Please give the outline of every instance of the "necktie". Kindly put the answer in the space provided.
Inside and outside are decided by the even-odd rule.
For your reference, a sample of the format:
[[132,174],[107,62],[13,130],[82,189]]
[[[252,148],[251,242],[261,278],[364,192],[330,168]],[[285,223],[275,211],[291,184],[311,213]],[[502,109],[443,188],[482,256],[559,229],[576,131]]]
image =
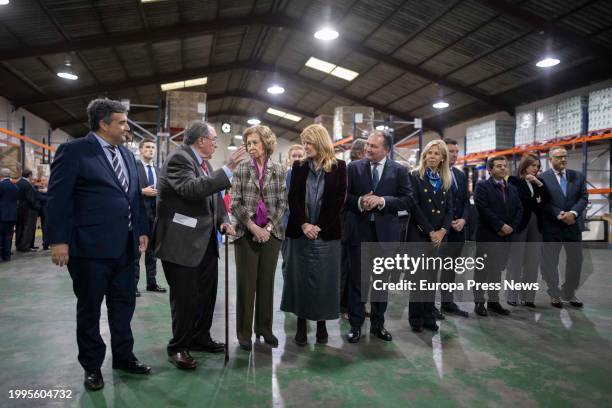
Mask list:
[[458,187],[454,172],[451,167],[451,173],[453,181],[452,188],[453,193],[456,193],[458,191]]
[[[105,147],[107,147],[111,153],[112,165],[116,175],[121,185],[126,193],[128,192],[128,185],[127,180],[124,175],[119,163],[119,159],[117,155],[116,146],[109,145]],[[128,229],[130,230],[132,229],[131,216],[131,208],[128,202]]]
[[567,180],[564,172],[559,172],[559,182],[563,195],[566,196],[567,194]]
[[203,162],[202,160],[201,167],[203,171],[204,175],[208,175],[207,166],[204,160]]
[[380,163],[372,163],[373,168],[372,171],[372,182],[373,190],[376,190],[378,182],[379,182],[379,174],[377,168],[378,167]]
[[503,181],[499,182],[496,182],[497,185],[500,190],[502,197],[502,198],[504,202],[506,201],[506,197],[505,186]]
[[147,165],[147,169],[148,185],[151,186],[155,184],[153,171],[151,165]]
[[111,157],[112,165],[114,171],[122,187],[127,194],[128,191],[128,185],[127,180],[124,175],[122,169],[120,165],[119,160],[116,149],[116,146],[109,145],[105,147],[107,147],[111,153]]

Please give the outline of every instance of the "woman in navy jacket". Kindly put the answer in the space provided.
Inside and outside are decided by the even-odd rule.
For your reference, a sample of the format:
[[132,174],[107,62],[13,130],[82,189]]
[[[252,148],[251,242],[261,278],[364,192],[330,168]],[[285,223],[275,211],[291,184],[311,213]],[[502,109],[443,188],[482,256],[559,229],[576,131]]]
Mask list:
[[[452,178],[449,168],[449,156],[446,144],[441,140],[433,140],[427,144],[423,150],[418,167],[410,175],[415,197],[408,228],[408,241],[430,243],[425,246],[425,255],[434,256],[438,253],[441,243],[446,241],[452,218],[452,209],[451,188]],[[435,291],[424,290],[418,290],[412,293],[409,305],[409,320],[412,330],[420,333],[424,328],[437,331],[438,327],[435,321],[434,310],[434,301]],[[418,289],[420,280],[425,280],[429,282],[437,282],[437,271],[423,271],[416,274]]]

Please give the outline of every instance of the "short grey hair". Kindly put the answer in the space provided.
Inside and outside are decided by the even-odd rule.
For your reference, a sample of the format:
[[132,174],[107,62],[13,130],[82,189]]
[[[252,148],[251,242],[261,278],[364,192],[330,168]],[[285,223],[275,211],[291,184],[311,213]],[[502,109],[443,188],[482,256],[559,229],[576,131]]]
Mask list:
[[381,136],[383,139],[383,148],[388,151],[391,151],[393,148],[393,139],[390,135],[385,133],[384,131],[377,130],[369,134],[372,135]]
[[7,168],[4,168],[0,169],[0,176],[4,178],[12,176],[11,175],[11,170]]
[[108,124],[112,122],[111,116],[115,113],[127,113],[127,108],[119,101],[106,98],[100,98],[90,101],[87,107],[88,120],[89,126],[92,131],[97,131],[99,128],[99,122],[103,121]]
[[186,145],[191,146],[201,137],[207,138],[210,133],[209,127],[210,125],[206,122],[201,120],[197,120],[189,123],[184,133],[183,143]]

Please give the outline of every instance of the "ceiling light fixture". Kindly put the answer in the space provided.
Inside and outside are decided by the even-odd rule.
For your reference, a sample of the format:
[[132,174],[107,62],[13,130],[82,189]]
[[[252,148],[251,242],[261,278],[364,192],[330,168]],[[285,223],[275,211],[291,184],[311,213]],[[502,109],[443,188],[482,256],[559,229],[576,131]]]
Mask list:
[[57,71],[57,76],[64,79],[73,80],[77,80],[79,76],[75,74],[73,70],[71,65],[71,61],[70,57],[66,57],[66,59],[64,67],[58,72]]
[[540,68],[547,68],[555,66],[559,64],[560,60],[556,58],[555,58],[548,57],[541,60],[536,63],[536,66]]
[[339,33],[333,29],[329,27],[324,27],[314,33],[314,37],[319,40],[324,41],[330,41],[335,39],[339,37]]
[[294,122],[298,122],[302,120],[302,117],[280,110],[276,109],[270,107],[270,108],[267,109],[266,113],[280,117]]
[[360,74],[351,70],[314,57],[311,57],[305,64],[305,66],[327,73],[350,82]]
[[267,88],[267,92],[274,95],[281,94],[285,92],[285,89],[281,86],[277,84],[275,84]]
[[239,140],[243,140],[243,136],[238,134],[234,136],[234,138]]
[[448,103],[444,101],[438,101],[432,105],[433,108],[438,109],[444,109],[448,107],[449,107],[449,103]]
[[256,118],[251,118],[247,120],[247,123],[251,125],[258,125],[262,122],[258,119]]
[[229,145],[228,146],[228,150],[233,151],[233,150],[237,150],[238,148],[235,144],[233,138],[232,138]]
[[161,84],[161,90],[166,91],[185,88],[190,87],[206,85],[207,83],[207,77],[201,77],[183,81],[172,82],[172,83]]
[[0,0],[0,5],[8,5],[10,1],[8,0]]

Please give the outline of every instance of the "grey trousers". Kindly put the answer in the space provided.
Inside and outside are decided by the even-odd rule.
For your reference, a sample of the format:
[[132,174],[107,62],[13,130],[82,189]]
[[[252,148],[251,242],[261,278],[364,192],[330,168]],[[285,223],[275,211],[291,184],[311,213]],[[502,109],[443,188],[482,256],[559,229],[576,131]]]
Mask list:
[[[518,233],[512,235],[511,240],[512,240],[509,257],[507,265],[506,280],[525,283],[534,283],[538,282],[538,274],[541,256],[542,236],[538,230],[537,217],[532,213],[529,221],[525,229]],[[508,289],[506,292],[506,298],[508,302],[517,302],[522,301],[529,302],[533,302],[537,291],[533,290],[514,290]]]

